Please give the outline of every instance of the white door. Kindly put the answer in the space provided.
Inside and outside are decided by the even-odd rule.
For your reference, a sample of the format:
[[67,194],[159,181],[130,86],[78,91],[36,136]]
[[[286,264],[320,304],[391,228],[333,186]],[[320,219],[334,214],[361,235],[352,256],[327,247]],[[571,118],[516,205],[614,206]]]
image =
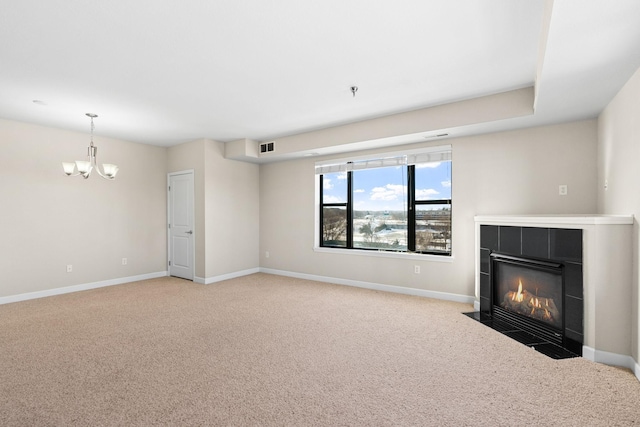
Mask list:
[[168,228],[169,250],[169,275],[190,280],[194,279],[194,176],[193,171],[168,174],[168,214],[169,220]]

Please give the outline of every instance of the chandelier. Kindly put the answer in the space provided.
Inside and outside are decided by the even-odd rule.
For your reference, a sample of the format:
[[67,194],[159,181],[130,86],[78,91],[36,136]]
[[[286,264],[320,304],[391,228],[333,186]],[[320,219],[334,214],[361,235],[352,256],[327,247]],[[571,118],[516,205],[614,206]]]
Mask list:
[[96,156],[97,154],[97,148],[93,142],[93,136],[94,126],[93,119],[98,117],[96,114],[86,113],[86,116],[90,117],[91,121],[91,141],[88,150],[87,161],[76,160],[75,163],[67,162],[62,163],[64,171],[67,176],[73,176],[82,175],[85,179],[89,178],[91,172],[95,169],[102,178],[113,180],[115,177],[119,169],[117,165],[113,164],[103,164],[102,167],[104,172],[101,171],[97,164]]

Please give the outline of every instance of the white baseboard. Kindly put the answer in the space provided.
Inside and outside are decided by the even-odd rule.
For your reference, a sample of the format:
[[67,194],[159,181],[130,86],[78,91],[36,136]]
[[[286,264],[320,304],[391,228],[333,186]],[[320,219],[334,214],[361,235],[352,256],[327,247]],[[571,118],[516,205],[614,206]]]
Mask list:
[[243,270],[227,274],[205,278],[198,277],[194,277],[194,282],[201,284],[210,284],[218,282],[248,275],[257,273],[261,272],[259,268],[253,268],[251,269]]
[[163,272],[158,272],[101,281],[64,287],[26,293],[4,297],[0,297],[0,305],[5,304],[22,301],[69,293],[87,290],[133,282],[167,276],[167,271],[161,271]]
[[587,346],[583,346],[583,357],[594,362],[602,363],[608,365],[626,368],[631,370],[640,382],[640,365],[631,356],[618,354],[595,349]]
[[323,282],[363,288],[388,292],[425,297],[443,300],[465,303],[470,304],[474,304],[475,298],[471,296],[425,290],[367,282],[308,274],[279,270],[264,268],[260,268],[260,272],[270,274]]

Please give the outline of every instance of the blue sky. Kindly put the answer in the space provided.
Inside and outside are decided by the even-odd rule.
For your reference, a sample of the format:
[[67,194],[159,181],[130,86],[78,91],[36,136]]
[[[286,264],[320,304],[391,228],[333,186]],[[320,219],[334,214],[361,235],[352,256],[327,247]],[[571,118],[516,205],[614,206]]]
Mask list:
[[[394,211],[405,210],[406,188],[406,167],[388,167],[383,168],[364,170],[354,172],[354,210],[365,210],[376,211],[385,210]],[[451,198],[451,161],[416,165],[416,199],[421,200],[446,199]],[[324,203],[346,202],[347,194],[347,173],[325,173],[323,183]]]

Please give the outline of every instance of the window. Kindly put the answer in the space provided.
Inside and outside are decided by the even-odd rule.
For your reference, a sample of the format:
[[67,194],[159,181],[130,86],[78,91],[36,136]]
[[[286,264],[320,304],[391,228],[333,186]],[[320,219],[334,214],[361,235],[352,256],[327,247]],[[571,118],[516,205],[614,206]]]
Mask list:
[[320,163],[316,164],[316,173],[319,177],[319,243],[321,247],[418,253],[441,255],[451,255],[451,147],[446,146],[399,154],[380,155],[375,158],[364,158]]

